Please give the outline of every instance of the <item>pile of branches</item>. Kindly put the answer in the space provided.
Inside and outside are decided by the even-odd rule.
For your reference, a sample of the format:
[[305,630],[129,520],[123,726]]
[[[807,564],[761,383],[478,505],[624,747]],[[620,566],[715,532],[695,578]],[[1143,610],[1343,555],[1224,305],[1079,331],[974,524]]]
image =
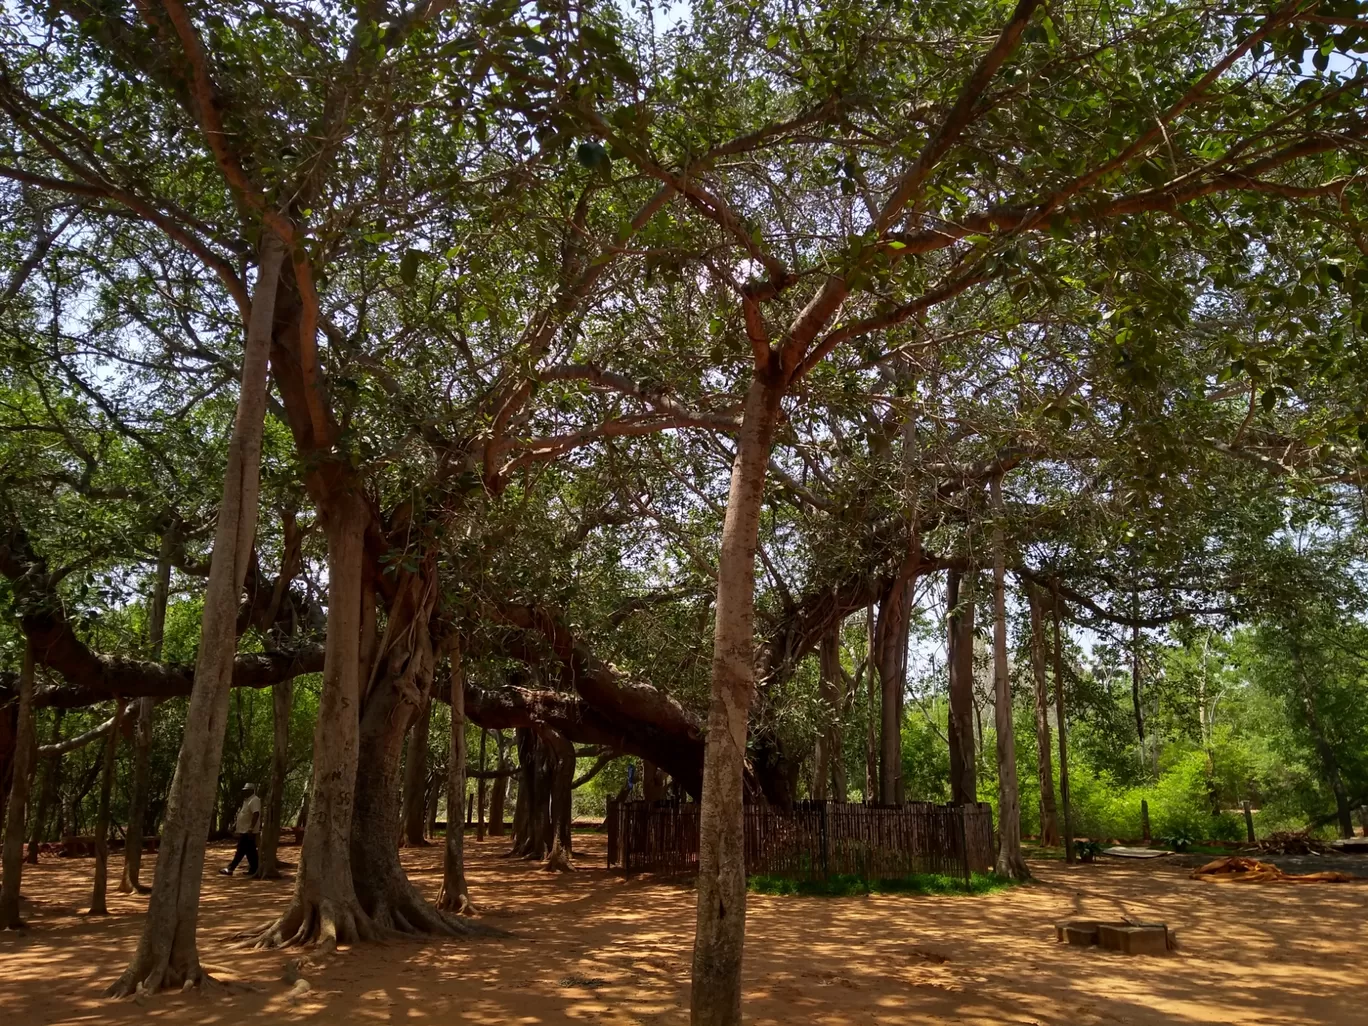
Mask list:
[[1290,855],[1324,855],[1334,850],[1305,831],[1286,831],[1273,833],[1247,850],[1254,850],[1267,854]]

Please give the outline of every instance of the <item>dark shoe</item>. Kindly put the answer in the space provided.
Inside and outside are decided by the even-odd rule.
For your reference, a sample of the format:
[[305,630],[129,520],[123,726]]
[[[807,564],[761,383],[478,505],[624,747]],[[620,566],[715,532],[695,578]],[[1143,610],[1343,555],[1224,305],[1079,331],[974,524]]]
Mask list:
[[234,872],[230,869],[226,868],[221,868],[219,871],[220,874],[226,876],[232,876]]

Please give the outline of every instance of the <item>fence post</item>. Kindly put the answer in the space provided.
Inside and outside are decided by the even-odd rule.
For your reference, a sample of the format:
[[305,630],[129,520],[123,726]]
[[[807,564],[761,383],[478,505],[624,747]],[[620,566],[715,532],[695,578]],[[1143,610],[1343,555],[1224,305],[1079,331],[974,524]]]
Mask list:
[[1242,802],[1242,808],[1246,826],[1248,843],[1253,844],[1256,840],[1252,815],[1251,804],[1247,799]]
[[822,878],[827,879],[830,875],[830,835],[828,819],[829,802],[824,800],[820,806],[821,855],[822,861]]
[[967,892],[972,890],[972,869],[970,865],[967,838],[967,827],[966,823],[967,813],[967,806],[962,804],[958,806],[958,814],[960,837],[960,850]]

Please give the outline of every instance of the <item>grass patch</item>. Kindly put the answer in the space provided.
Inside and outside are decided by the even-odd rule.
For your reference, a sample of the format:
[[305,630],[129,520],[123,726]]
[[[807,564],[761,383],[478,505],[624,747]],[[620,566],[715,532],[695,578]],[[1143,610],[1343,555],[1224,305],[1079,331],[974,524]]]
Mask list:
[[759,894],[845,897],[872,894],[917,894],[932,895],[955,894],[985,894],[1013,886],[1016,882],[992,873],[974,873],[967,885],[963,877],[941,874],[923,873],[903,877],[870,879],[857,875],[838,875],[822,879],[806,879],[764,875],[748,877],[748,890]]

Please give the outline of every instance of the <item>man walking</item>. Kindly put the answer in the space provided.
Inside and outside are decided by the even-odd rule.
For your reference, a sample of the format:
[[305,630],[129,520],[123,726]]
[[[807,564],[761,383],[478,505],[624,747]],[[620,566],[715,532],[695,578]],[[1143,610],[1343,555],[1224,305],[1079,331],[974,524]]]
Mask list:
[[258,859],[257,836],[260,826],[261,812],[261,801],[255,792],[255,785],[248,783],[243,788],[244,800],[236,816],[235,829],[239,836],[235,855],[227,867],[219,870],[222,875],[231,876],[241,860],[246,857],[248,864],[249,874],[254,876],[258,869]]

